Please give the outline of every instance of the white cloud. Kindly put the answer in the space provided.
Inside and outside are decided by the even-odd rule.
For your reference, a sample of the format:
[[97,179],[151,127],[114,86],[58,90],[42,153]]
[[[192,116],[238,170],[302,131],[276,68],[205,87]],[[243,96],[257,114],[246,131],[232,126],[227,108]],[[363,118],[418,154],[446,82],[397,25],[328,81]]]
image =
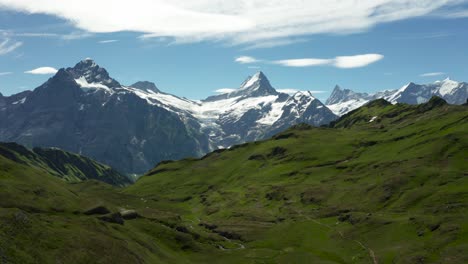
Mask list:
[[265,40],[260,41],[262,42],[257,42],[250,45],[243,49],[245,50],[249,50],[265,48],[270,48],[282,46],[285,46],[298,43],[302,43],[307,41],[307,39],[301,39],[283,38],[279,38],[281,39]]
[[235,58],[235,62],[237,62],[241,64],[249,64],[258,62],[260,61],[256,59],[256,58],[248,56],[242,56]]
[[419,76],[421,77],[429,77],[440,76],[446,74],[443,72],[432,72],[428,73],[424,73]]
[[302,59],[291,59],[283,60],[273,61],[274,64],[276,64],[289,67],[303,67],[318,66],[331,64],[334,61],[330,59],[323,59],[309,58],[306,58]]
[[11,72],[0,72],[0,76],[12,75],[11,74],[13,73]]
[[98,41],[98,43],[102,44],[106,44],[111,43],[118,42],[118,40],[113,40],[115,39],[111,40],[106,40]]
[[78,31],[76,32],[74,32],[67,34],[58,35],[61,39],[66,40],[77,40],[91,37],[94,35],[88,32]]
[[1,42],[0,43],[0,55],[4,55],[14,51],[15,50],[21,46],[22,46],[23,43],[21,42],[13,41],[9,39],[6,39]]
[[383,55],[379,54],[363,54],[365,55],[344,56],[336,57],[333,65],[339,68],[356,68],[363,67],[376,62],[383,59],[384,57]]
[[339,56],[332,59],[307,58],[295,59],[291,59],[272,61],[271,63],[280,65],[288,67],[301,67],[324,66],[333,66],[339,68],[357,68],[366,66],[376,62],[384,58],[384,56],[379,54],[362,54],[364,55],[344,56]]
[[[299,36],[326,33],[353,33],[366,31],[378,24],[434,14],[448,8],[455,10],[460,9],[464,1],[458,0],[344,0],[288,0],[249,0],[237,1],[215,0],[136,0],[130,1],[96,0],[80,0],[79,3],[74,0],[0,0],[0,8],[30,13],[37,13],[53,15],[67,20],[81,30],[96,33],[105,33],[123,31],[141,32],[147,37],[171,37],[187,41],[220,40],[236,44],[253,44],[265,41],[276,42]],[[465,12],[461,12],[456,16],[461,17],[465,16]]]
[[237,89],[229,88],[220,88],[222,89],[218,89],[213,92],[215,92],[221,94],[229,93],[234,91]]
[[23,33],[12,33],[10,34],[19,37],[44,37],[42,38],[51,37],[57,37],[60,35],[53,33],[46,33],[40,32],[38,33],[27,32]]
[[38,75],[42,75],[53,74],[57,73],[58,70],[52,67],[40,67],[29,71],[25,71],[25,73]]
[[[10,30],[0,29],[0,33],[6,38],[14,38],[18,37],[23,38],[57,38],[63,40],[76,40],[91,37],[94,35],[89,32],[83,31],[76,31],[69,33],[63,34],[44,32],[17,32],[13,30]],[[0,3],[0,7],[1,9],[1,5]]]

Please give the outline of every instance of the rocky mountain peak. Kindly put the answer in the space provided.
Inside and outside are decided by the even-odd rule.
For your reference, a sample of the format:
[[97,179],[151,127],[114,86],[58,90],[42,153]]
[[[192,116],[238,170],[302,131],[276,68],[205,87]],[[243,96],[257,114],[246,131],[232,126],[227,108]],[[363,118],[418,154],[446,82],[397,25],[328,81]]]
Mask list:
[[259,71],[253,76],[248,78],[242,83],[240,88],[232,93],[236,94],[236,96],[256,97],[260,96],[273,95],[279,94],[271,85],[267,77],[263,72]]
[[139,89],[145,91],[152,91],[158,93],[160,93],[161,92],[153,82],[144,81],[140,81],[131,85],[131,87]]
[[121,87],[120,83],[114,79],[110,77],[106,69],[101,67],[93,60],[89,58],[87,58],[77,63],[73,68],[67,68],[66,71],[70,73],[76,79],[74,80],[79,80],[78,83],[81,86],[86,86],[88,85],[92,87],[98,85],[103,85],[109,88],[116,88]]
[[368,97],[369,95],[366,93],[357,93],[349,89],[342,89],[340,86],[336,85],[329,98],[327,100],[325,104],[330,105],[350,100],[354,99],[354,100]]

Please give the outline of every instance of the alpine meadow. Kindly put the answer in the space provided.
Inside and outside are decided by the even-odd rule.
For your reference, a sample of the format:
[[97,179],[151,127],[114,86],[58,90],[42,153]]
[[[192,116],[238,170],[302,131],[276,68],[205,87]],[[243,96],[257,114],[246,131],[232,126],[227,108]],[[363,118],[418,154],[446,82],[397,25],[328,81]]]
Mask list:
[[144,1],[0,0],[0,264],[71,263],[149,263],[285,263],[403,263],[468,263],[468,55],[468,0],[303,1],[251,0]]

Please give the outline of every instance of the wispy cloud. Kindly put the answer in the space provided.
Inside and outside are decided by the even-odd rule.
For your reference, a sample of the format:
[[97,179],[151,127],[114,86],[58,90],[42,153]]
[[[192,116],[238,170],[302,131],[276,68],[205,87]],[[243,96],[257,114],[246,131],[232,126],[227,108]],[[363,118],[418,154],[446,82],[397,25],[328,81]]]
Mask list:
[[444,75],[446,74],[443,72],[429,72],[431,73],[426,73],[420,74],[420,77],[432,77]]
[[285,46],[298,43],[302,43],[307,41],[307,39],[303,38],[298,39],[294,38],[279,38],[281,39],[264,40],[260,42],[256,42],[252,44],[247,44],[249,45],[243,49],[246,50],[250,50],[266,48],[271,48],[276,47]]
[[0,42],[0,55],[4,55],[14,51],[15,50],[21,46],[22,46],[23,43],[18,41],[13,41],[10,39],[6,39]]
[[103,44],[114,43],[119,41],[117,40],[114,39],[110,40],[104,40],[98,41],[98,43]]
[[76,40],[88,38],[93,36],[94,34],[88,32],[82,31],[75,31],[77,32],[73,32],[66,34],[60,34],[59,37],[64,40],[70,40],[68,41],[75,40]]
[[218,89],[213,92],[215,92],[220,94],[229,93],[234,91],[237,89],[231,88],[220,88],[222,89]]
[[315,66],[328,65],[330,64],[334,61],[330,59],[324,59],[308,58],[304,58],[302,59],[292,59],[273,61],[272,63],[288,67],[306,67]]
[[[287,45],[288,39],[315,34],[331,33],[349,34],[366,31],[379,24],[440,13],[444,9],[462,10],[464,1],[456,0],[362,0],[357,4],[355,0],[314,1],[294,0],[254,0],[234,1],[212,0],[182,1],[165,0],[151,1],[147,0],[115,1],[81,0],[79,5],[70,6],[74,0],[0,0],[1,8],[23,12],[53,15],[67,20],[81,30],[96,33],[109,33],[123,31],[141,32],[147,37],[167,37],[195,41],[209,40],[224,41],[235,44],[243,44],[260,47],[282,44]],[[466,11],[451,12],[451,17],[466,17]],[[101,12],[108,9],[112,3],[112,12]]]
[[260,60],[257,59],[253,57],[247,56],[241,56],[236,58],[235,57],[235,62],[237,62],[241,64],[250,64],[259,62]]
[[334,66],[338,67],[339,68],[358,68],[366,66],[381,60],[385,57],[384,56],[380,54],[363,54],[365,55],[344,56],[340,56],[335,58],[334,62]]
[[451,9],[443,11],[444,12],[439,12],[439,15],[442,17],[451,19],[462,18],[468,17],[468,9],[464,8],[454,8],[456,9]]
[[363,55],[344,56],[340,56],[330,59],[312,58],[289,59],[272,61],[266,60],[260,60],[253,57],[242,56],[234,60],[239,63],[244,64],[260,62],[274,64],[283,66],[288,67],[303,67],[326,66],[331,66],[344,69],[357,68],[364,67],[383,59],[384,56],[380,54],[361,54]]
[[68,41],[71,40],[75,40],[87,38],[94,36],[95,35],[91,33],[86,31],[76,31],[68,33],[62,33],[40,32],[17,32],[13,30],[8,30],[2,29],[0,32],[4,37],[11,38],[55,38]]
[[40,67],[32,70],[26,71],[24,72],[28,74],[40,75],[44,75],[53,74],[57,73],[58,70],[52,67]]
[[0,72],[0,76],[4,76],[14,74],[11,72]]
[[446,38],[454,35],[452,33],[442,32],[437,32],[439,33],[435,33],[417,34],[413,34],[405,36],[394,37],[394,39],[400,40],[404,40],[423,39],[431,39]]

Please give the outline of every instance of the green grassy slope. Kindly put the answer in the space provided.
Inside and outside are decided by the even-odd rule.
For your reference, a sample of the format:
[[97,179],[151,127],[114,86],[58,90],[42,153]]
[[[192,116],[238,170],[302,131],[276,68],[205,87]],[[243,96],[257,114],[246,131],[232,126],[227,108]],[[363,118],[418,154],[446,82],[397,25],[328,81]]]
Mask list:
[[[212,153],[201,159],[189,159],[161,164],[144,176],[135,184],[125,188],[118,188],[94,180],[70,184],[56,176],[55,170],[44,170],[44,161],[38,162],[22,153],[16,160],[4,153],[0,157],[0,263],[464,263],[468,262],[468,218],[466,214],[468,203],[468,106],[449,106],[435,99],[423,106],[391,105],[377,101],[350,113],[327,128],[315,128],[299,125],[266,141],[251,143]],[[132,216],[128,210],[135,210]]]
[[241,258],[246,262],[271,263],[406,263],[463,263],[468,262],[468,216],[468,110],[466,106],[450,106],[435,98],[428,103],[417,106],[388,104],[379,100],[350,113],[327,128],[315,128],[299,126],[266,141],[246,144],[231,149],[210,154],[200,160],[191,159],[161,164],[127,189],[126,193],[135,194],[158,201],[159,207],[169,209],[179,214],[183,222],[198,232],[216,232],[233,239],[226,247],[230,249],[219,262],[236,263]]
[[[219,253],[213,242],[222,238],[200,238],[179,226],[179,215],[171,211],[158,209],[153,200],[147,200],[135,195],[121,193],[121,189],[93,180],[75,183],[69,183],[30,163],[23,163],[0,156],[0,263],[133,263],[189,263],[187,253],[200,251],[215,256]],[[128,210],[136,210],[137,214],[127,219],[123,216],[128,214]],[[100,207],[102,210],[89,211]]]
[[22,164],[41,169],[48,173],[56,176],[70,182],[77,182],[90,179],[94,179],[108,183],[117,186],[125,186],[133,183],[129,178],[119,173],[110,167],[94,161],[89,158],[54,148],[35,148],[31,150],[15,143],[0,143],[0,155],[17,163]]

